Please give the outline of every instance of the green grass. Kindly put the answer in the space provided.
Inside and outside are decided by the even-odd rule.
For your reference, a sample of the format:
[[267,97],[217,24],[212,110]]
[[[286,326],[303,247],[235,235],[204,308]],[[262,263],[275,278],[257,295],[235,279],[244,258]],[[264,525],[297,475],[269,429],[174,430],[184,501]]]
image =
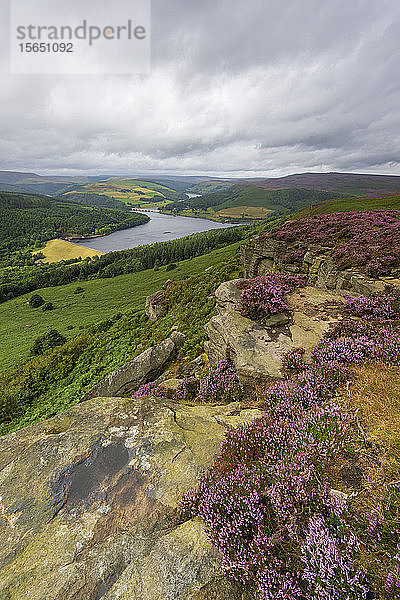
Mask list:
[[157,191],[162,193],[168,191],[173,193],[176,191],[171,188],[167,186],[152,182],[147,181],[135,180],[130,180],[132,179],[127,180],[123,179],[115,180],[113,179],[112,181],[120,183],[122,185],[128,184],[127,187],[133,187],[131,188],[139,187],[143,187],[152,190]]
[[380,209],[383,210],[400,210],[400,195],[389,195],[391,196],[382,197],[352,198],[334,199],[319,203],[304,209],[295,214],[295,218],[304,218],[319,214],[329,214],[337,212],[360,211]]
[[[56,329],[68,339],[76,336],[80,327],[103,321],[120,312],[143,310],[146,296],[160,289],[167,279],[180,280],[201,272],[210,266],[229,259],[236,253],[241,241],[198,257],[180,262],[177,269],[167,272],[163,266],[159,271],[150,270],[120,276],[110,279],[101,279],[72,283],[67,285],[36,290],[46,301],[54,304],[56,310],[43,312],[41,308],[33,309],[27,304],[32,293],[14,299],[0,305],[0,369],[7,369],[26,359],[33,343],[36,338],[51,329]],[[73,294],[78,285],[84,289],[84,293]]]

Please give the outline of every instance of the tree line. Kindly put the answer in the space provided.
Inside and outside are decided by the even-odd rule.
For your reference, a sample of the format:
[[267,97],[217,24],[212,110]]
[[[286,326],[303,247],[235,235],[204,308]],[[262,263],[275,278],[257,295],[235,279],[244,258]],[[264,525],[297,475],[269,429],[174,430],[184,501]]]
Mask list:
[[149,221],[149,216],[125,211],[98,207],[87,207],[66,200],[58,201],[50,197],[6,192],[0,192],[0,260],[9,257],[13,252],[30,247],[38,247],[48,240],[59,237],[78,236],[85,236],[95,234],[103,235],[144,223]]

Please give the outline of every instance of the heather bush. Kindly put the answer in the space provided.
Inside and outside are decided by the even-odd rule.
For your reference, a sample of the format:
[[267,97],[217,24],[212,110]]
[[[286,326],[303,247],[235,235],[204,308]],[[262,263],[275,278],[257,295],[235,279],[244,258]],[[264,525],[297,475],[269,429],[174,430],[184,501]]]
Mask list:
[[195,400],[198,394],[199,386],[199,380],[195,377],[185,377],[181,382],[178,387],[175,394],[174,399],[178,401],[182,401],[191,402]]
[[210,368],[207,374],[200,379],[198,397],[198,401],[203,402],[224,403],[228,403],[241,400],[243,393],[243,388],[236,372],[232,365],[223,360],[218,363],[215,368]]
[[167,388],[161,384],[155,382],[151,382],[140,386],[136,392],[131,397],[136,399],[144,396],[167,397],[170,395],[173,400],[191,402],[195,400],[199,403],[228,403],[241,400],[243,393],[243,388],[240,382],[237,374],[233,367],[226,361],[220,361],[215,368],[210,368],[207,374],[199,379],[192,377],[185,377],[179,385],[174,394],[168,394]]
[[375,294],[368,297],[364,296],[360,296],[355,298],[346,298],[346,308],[350,314],[360,317],[368,317],[372,319],[383,320],[394,320],[400,318],[400,313],[398,305],[398,299],[393,295],[381,295]]
[[164,386],[155,382],[149,382],[151,383],[142,384],[130,398],[136,399],[141,398],[146,396],[150,396],[162,398],[168,398],[168,389]]
[[[349,424],[347,419],[342,419],[340,411],[333,406],[315,407],[307,410],[287,411],[278,419],[269,416],[227,432],[215,465],[203,478],[197,490],[189,492],[182,498],[180,506],[191,514],[200,516],[204,520],[212,545],[221,553],[224,570],[239,582],[255,581],[262,598],[293,597],[281,595],[283,589],[291,592],[308,589],[306,579],[299,577],[300,561],[297,553],[287,552],[290,547],[296,548],[305,536],[310,518],[319,511],[334,517],[336,506],[332,501],[327,485],[322,482],[323,470],[336,453],[344,448],[347,440]],[[318,553],[313,560],[319,560],[322,571],[325,558]]]
[[288,310],[288,306],[285,300],[285,296],[297,288],[306,284],[306,277],[302,275],[289,275],[277,273],[272,273],[254,279],[239,283],[238,287],[243,290],[240,301],[240,310],[242,315],[249,318],[262,323],[271,315],[284,312]]
[[304,356],[305,352],[304,348],[299,347],[295,347],[290,350],[283,355],[282,359],[282,363],[283,369],[289,372],[299,373],[301,371],[305,369]]

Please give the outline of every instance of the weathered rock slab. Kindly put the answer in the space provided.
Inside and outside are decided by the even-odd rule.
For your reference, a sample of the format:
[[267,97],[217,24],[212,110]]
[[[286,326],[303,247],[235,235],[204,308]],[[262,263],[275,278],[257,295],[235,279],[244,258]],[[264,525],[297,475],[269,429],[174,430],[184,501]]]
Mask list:
[[101,398],[78,404],[63,414],[0,439],[0,598],[10,600],[132,600],[182,600],[204,598],[200,593],[209,586],[217,600],[227,598],[225,592],[231,584],[220,577],[220,558],[208,545],[202,524],[194,519],[185,521],[177,506],[177,497],[195,484],[214,459],[226,429],[262,415],[258,410],[241,410],[237,403],[225,406],[185,406],[159,399]]
[[215,293],[219,314],[211,319],[206,325],[208,340],[204,346],[210,362],[214,366],[221,360],[228,358],[232,361],[243,383],[252,384],[261,381],[282,377],[282,356],[293,347],[304,347],[308,358],[313,347],[330,327],[338,322],[344,303],[344,298],[341,294],[307,286],[287,296],[288,314],[273,315],[265,325],[261,325],[241,315],[239,311],[240,291],[236,286],[241,280],[234,280],[220,284]]
[[114,371],[88,391],[80,401],[86,401],[93,398],[102,396],[106,397],[123,396],[128,395],[135,391],[139,386],[150,381],[154,381],[163,371],[175,356],[178,348],[184,343],[185,336],[181,333],[174,330],[169,338],[165,339],[161,343],[146,350],[120,368]]

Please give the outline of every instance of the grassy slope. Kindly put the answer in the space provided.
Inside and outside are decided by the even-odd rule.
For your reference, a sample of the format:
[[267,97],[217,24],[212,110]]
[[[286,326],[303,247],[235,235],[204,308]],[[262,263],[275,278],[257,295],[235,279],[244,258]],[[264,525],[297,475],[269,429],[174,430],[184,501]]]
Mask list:
[[44,253],[45,258],[42,262],[53,263],[63,260],[67,260],[79,258],[83,258],[103,255],[103,252],[90,249],[71,242],[59,239],[55,239],[47,242],[44,248],[38,251]]
[[353,411],[358,409],[365,433],[374,446],[374,451],[379,453],[379,462],[375,461],[375,473],[371,473],[371,476],[376,475],[378,471],[382,477],[385,472],[391,481],[399,480],[400,476],[400,367],[376,364],[360,367],[357,371],[357,377],[349,389],[349,393],[344,396],[346,407]]
[[380,209],[384,210],[393,209],[400,210],[400,195],[392,195],[394,196],[359,198],[348,198],[331,200],[313,205],[312,207],[306,208],[296,213],[295,218],[303,218],[319,214],[329,214],[337,212],[358,211]]
[[[214,266],[206,267],[211,260],[211,254],[200,258],[206,260],[192,259],[186,267],[195,273],[186,280],[180,282],[168,290],[166,300],[170,310],[153,324],[144,315],[144,289],[136,290],[137,311],[128,312],[125,317],[102,323],[79,332],[77,336],[62,346],[42,356],[34,358],[15,368],[0,373],[0,408],[5,420],[0,426],[0,434],[10,432],[58,413],[79,401],[83,394],[105,376],[151,346],[158,343],[169,336],[173,325],[186,335],[186,340],[179,353],[180,360],[187,361],[202,353],[205,336],[204,325],[215,312],[215,301],[210,295],[220,283],[238,276],[237,244],[214,253]],[[157,273],[161,280],[154,287],[159,288],[169,273]],[[217,262],[225,258],[229,260],[222,262]]]
[[[116,277],[111,279],[99,279],[38,290],[34,293],[39,293],[46,301],[54,304],[56,310],[43,312],[40,308],[34,309],[29,306],[28,301],[32,294],[25,295],[0,305],[0,368],[8,368],[27,358],[31,346],[35,338],[51,329],[56,329],[69,339],[77,334],[77,328],[102,321],[119,312],[143,310],[146,296],[160,289],[167,279],[179,280],[203,271],[210,266],[231,257],[236,251],[240,243],[236,243],[193,259],[180,262],[178,269],[168,272],[163,269],[159,271],[150,270]],[[73,294],[78,285],[86,291],[81,294]],[[67,326],[72,326],[73,330],[68,330]]]

